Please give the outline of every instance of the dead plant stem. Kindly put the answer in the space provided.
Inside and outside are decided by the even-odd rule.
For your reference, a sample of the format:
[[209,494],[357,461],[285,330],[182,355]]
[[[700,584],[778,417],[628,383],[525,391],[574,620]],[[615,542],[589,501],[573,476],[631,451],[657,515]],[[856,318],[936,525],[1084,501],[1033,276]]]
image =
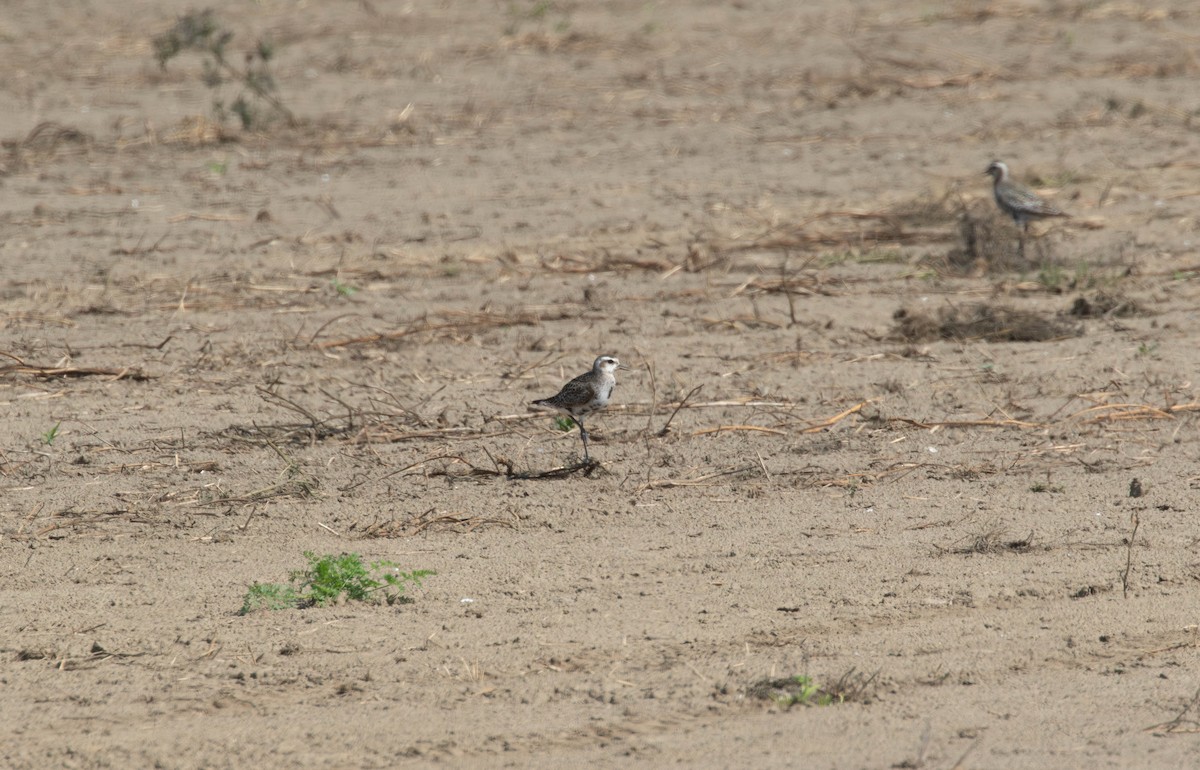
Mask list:
[[664,425],[657,434],[660,437],[667,435],[671,423],[675,417],[691,397],[702,389],[703,385],[697,385],[681,400]]
[[1132,565],[1132,558],[1133,548],[1140,522],[1138,514],[1135,511],[1131,516],[1132,530],[1127,543],[1127,558],[1125,568],[1122,575],[1123,597],[1128,599],[1129,582]]

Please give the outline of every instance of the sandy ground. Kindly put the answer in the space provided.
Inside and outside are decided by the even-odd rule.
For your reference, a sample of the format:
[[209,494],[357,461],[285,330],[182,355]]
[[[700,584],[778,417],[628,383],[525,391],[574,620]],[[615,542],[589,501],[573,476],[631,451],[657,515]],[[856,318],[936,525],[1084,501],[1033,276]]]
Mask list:
[[[1180,768],[1200,752],[1198,453],[1197,75],[1200,13],[1192,2],[874,2],[214,2],[235,65],[260,37],[273,41],[276,95],[291,113],[247,130],[213,112],[239,89],[205,85],[202,54],[187,52],[158,67],[152,42],[192,7],[180,2],[9,2],[0,21],[0,215],[2,222],[0,517],[0,764],[9,768],[488,767]],[[285,582],[307,552],[359,555],[437,572],[399,604],[353,603],[237,614],[250,584]],[[627,363],[610,410],[592,418],[594,467],[578,467],[579,438],[530,408],[603,353]],[[1074,217],[1035,224],[1024,259],[1016,257],[1017,230],[994,214],[985,167],[995,157]],[[828,698],[787,706],[770,682],[806,675]]]

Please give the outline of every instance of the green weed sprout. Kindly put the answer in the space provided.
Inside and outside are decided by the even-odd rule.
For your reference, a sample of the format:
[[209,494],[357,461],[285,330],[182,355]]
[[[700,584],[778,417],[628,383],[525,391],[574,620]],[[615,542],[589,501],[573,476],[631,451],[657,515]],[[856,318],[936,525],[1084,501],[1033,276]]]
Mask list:
[[822,692],[821,688],[809,677],[803,675],[796,675],[788,682],[786,687],[774,694],[774,701],[782,707],[789,708],[795,705],[813,705],[824,706],[832,704],[834,700],[832,695]]
[[243,605],[238,614],[246,615],[259,610],[277,610],[297,607],[300,603],[300,598],[293,587],[284,585],[255,583],[250,586],[244,598]]
[[[267,41],[259,39],[252,50],[245,53],[241,69],[229,61],[227,49],[235,33],[222,27],[210,9],[181,16],[170,30],[153,38],[154,54],[161,68],[165,68],[168,61],[187,50],[198,51],[203,57],[203,81],[214,93],[213,111],[218,120],[223,120],[232,113],[239,118],[244,129],[259,127],[267,121],[260,106],[264,104],[276,114],[284,117],[289,125],[296,125],[295,117],[279,99],[276,84],[269,67],[275,48]],[[234,99],[228,102],[220,97],[220,89],[227,82],[237,83],[241,87]]]
[[343,282],[338,278],[336,277],[332,280],[331,284],[335,291],[340,295],[347,298],[352,297],[358,290],[358,288]]
[[310,551],[303,553],[309,564],[305,569],[292,571],[288,585],[255,583],[247,591],[239,614],[244,615],[262,609],[270,610],[322,606],[341,600],[367,602],[385,601],[388,605],[408,601],[404,594],[408,585],[420,586],[423,578],[436,574],[429,570],[401,571],[396,563],[388,561],[365,563],[357,553],[318,556]]
[[779,679],[764,679],[753,684],[746,692],[752,697],[771,701],[783,709],[789,709],[794,706],[827,706],[852,702],[867,702],[870,698],[878,672],[867,676],[851,668],[835,681],[819,684],[812,678],[806,675],[800,675]]

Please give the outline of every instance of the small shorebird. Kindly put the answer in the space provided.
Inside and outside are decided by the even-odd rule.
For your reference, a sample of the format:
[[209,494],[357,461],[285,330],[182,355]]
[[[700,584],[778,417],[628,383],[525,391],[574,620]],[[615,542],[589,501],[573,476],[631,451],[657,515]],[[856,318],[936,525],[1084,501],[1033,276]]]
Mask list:
[[984,173],[991,176],[994,181],[994,197],[998,206],[1004,213],[1008,214],[1021,229],[1020,254],[1024,255],[1024,238],[1031,220],[1055,217],[1067,217],[1071,216],[1044,200],[1030,189],[1011,180],[1008,165],[996,159],[988,167]]
[[590,463],[588,452],[588,435],[582,418],[606,407],[616,384],[615,370],[626,369],[614,356],[602,355],[595,359],[591,371],[574,378],[563,387],[558,394],[549,398],[536,400],[532,404],[549,408],[568,416],[579,426],[584,452],[584,463]]

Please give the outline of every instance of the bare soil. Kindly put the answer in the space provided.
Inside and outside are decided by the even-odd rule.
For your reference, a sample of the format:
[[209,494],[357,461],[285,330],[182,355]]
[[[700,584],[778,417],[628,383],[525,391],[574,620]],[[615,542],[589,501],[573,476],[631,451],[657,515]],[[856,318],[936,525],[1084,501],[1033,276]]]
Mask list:
[[[0,764],[8,768],[491,767],[1175,768],[1193,765],[1200,746],[1200,532],[1196,529],[1200,258],[1197,253],[1199,10],[1192,2],[572,2],[212,2],[235,66],[260,38],[273,41],[276,93],[295,120],[263,115],[248,129],[212,108],[237,97],[237,84],[205,85],[202,53],[187,51],[159,67],[152,42],[194,7],[182,2],[8,2],[0,22],[0,255],[6,272],[0,300],[0,570]],[[359,555],[437,572],[398,604],[355,602],[238,614],[249,585],[287,581],[306,553]],[[593,466],[579,467],[579,436],[530,408],[603,353],[626,363],[611,408],[591,418]],[[1035,224],[1022,258],[1016,228],[996,213],[984,168],[995,157],[1073,217]],[[796,704],[800,675],[824,694]]]

